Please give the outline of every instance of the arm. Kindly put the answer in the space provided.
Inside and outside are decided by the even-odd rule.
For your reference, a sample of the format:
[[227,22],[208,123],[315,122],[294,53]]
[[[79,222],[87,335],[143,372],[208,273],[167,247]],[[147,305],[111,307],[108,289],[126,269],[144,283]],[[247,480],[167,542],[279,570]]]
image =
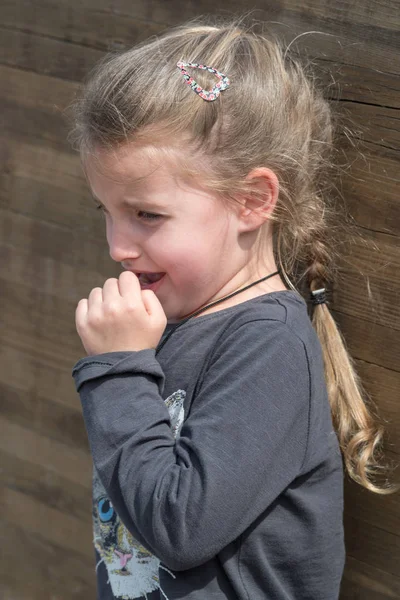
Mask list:
[[153,350],[109,353],[82,359],[75,365],[73,372],[80,395],[94,462],[104,486],[119,516],[133,535],[167,566],[175,570],[187,569],[206,562],[237,537],[264,511],[300,472],[307,446],[309,398],[309,377],[307,359],[302,342],[280,322],[262,320],[247,323],[224,338],[218,348],[177,440],[172,437],[168,412],[161,395],[165,378]]

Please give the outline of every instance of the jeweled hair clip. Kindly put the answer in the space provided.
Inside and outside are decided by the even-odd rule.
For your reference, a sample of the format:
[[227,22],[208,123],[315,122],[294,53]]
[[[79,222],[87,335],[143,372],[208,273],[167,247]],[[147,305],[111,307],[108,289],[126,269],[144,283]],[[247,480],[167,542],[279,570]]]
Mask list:
[[[181,71],[185,81],[191,88],[196,93],[202,98],[207,101],[212,101],[216,100],[222,91],[229,87],[230,81],[228,77],[212,67],[196,63],[187,63],[182,61],[178,61],[177,66]],[[185,67],[197,68],[199,69],[206,70],[215,75],[219,80],[215,86],[210,90],[204,90],[193,78],[187,71]]]

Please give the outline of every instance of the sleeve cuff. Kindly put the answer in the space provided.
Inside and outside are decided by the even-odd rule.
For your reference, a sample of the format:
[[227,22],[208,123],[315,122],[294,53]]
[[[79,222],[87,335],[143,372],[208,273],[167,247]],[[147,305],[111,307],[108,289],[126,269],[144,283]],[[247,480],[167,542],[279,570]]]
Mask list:
[[110,352],[82,358],[75,364],[72,370],[72,376],[74,379],[77,392],[79,392],[83,384],[88,381],[101,377],[128,373],[135,374],[144,374],[152,376],[160,380],[159,383],[161,389],[163,388],[165,376],[159,363],[155,357],[155,349],[146,349],[139,351],[128,351]]

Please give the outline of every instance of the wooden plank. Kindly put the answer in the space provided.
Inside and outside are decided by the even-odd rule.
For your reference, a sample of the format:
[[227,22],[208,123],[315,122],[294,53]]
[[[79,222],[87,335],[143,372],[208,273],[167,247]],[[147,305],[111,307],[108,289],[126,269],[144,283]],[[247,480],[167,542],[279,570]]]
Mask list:
[[19,458],[10,453],[0,450],[0,458],[2,467],[1,480],[3,486],[30,497],[39,502],[86,523],[90,521],[92,508],[91,499],[91,481],[90,478],[85,486],[72,482],[64,477],[59,473],[49,470],[46,466],[37,464]]
[[[372,28],[398,29],[399,17],[395,4],[380,3],[379,10],[371,10],[370,5],[355,3],[345,0],[338,4],[316,0],[306,0],[299,3],[294,0],[283,0],[277,5],[272,5],[265,9],[263,3],[258,2],[253,8],[258,9],[254,15],[256,19],[269,21],[277,19],[289,18],[296,23],[307,17],[311,22],[320,21],[326,21],[327,26],[335,26],[337,31],[340,24],[347,22],[355,27],[364,24]],[[137,0],[133,3],[128,0],[114,0],[112,9],[121,14],[161,22],[170,22],[181,21],[192,18],[205,13],[211,14],[216,12],[228,15],[233,12],[249,10],[249,4],[244,0],[226,0],[222,9],[211,0],[201,0],[195,3],[190,2],[182,4],[176,3],[166,3],[162,0],[153,0],[150,4],[144,0]],[[110,0],[101,0],[101,5],[105,10],[109,9]],[[90,0],[90,6],[99,6],[94,0]]]
[[343,257],[349,261],[342,260],[344,270],[348,264],[353,266],[363,274],[372,274],[375,278],[383,283],[388,283],[391,274],[392,279],[399,277],[400,271],[400,251],[399,240],[394,236],[372,231],[362,231],[363,237],[354,239],[354,244],[348,246],[348,253]]
[[[35,395],[39,394],[44,399],[60,405],[68,410],[77,412],[81,410],[81,404],[76,391],[70,368],[60,367],[57,355],[51,361],[35,353],[31,353],[14,347],[11,339],[10,343],[2,343],[0,347],[0,362],[2,366],[0,373],[0,382],[11,387],[18,393]],[[59,411],[60,407],[54,410]]]
[[355,361],[357,371],[361,378],[366,391],[376,404],[381,415],[382,420],[388,435],[386,442],[387,449],[395,453],[399,454],[400,428],[399,397],[400,383],[400,373],[397,371],[386,369],[374,364],[358,360]]
[[[51,112],[58,108],[62,108],[66,106],[80,90],[81,83],[59,79],[43,74],[20,70],[10,66],[0,64],[0,82],[2,83],[0,91],[0,99],[7,100],[13,102],[18,102],[18,106],[29,107],[35,107]],[[29,93],[25,92],[29,89]]]
[[394,600],[400,598],[400,579],[397,577],[382,570],[376,568],[369,564],[363,563],[347,555],[346,563],[341,588],[340,600]]
[[46,505],[25,494],[8,488],[0,488],[0,497],[2,508],[2,517],[12,524],[21,527],[30,532],[53,544],[80,554],[87,557],[92,539],[92,527],[89,519],[85,522]]
[[[78,263],[76,252],[76,237],[73,231],[61,225],[41,222],[39,213],[35,218],[12,212],[0,208],[0,235],[3,246],[27,248],[33,254],[38,258],[42,258],[50,256],[55,260],[64,264],[74,265]],[[97,249],[98,244],[92,244],[92,250]]]
[[0,168],[0,206],[5,210],[28,215],[37,219],[39,215],[42,220],[74,231],[77,238],[96,238],[104,242],[104,222],[90,197],[89,189],[83,174],[77,155],[49,147],[45,142],[32,143],[25,138],[21,139],[16,135],[7,138],[0,135],[0,157],[2,161]]
[[352,169],[344,176],[342,181],[341,192],[346,201],[349,211],[355,222],[367,229],[398,236],[400,231],[400,213],[398,188],[399,184],[399,160],[397,155],[383,156],[379,148],[373,148],[368,142],[364,142],[369,154],[364,155],[361,148],[356,151],[346,147],[347,159]]
[[0,49],[1,63],[7,65],[73,81],[81,81],[104,54],[102,50],[67,43],[59,40],[35,35],[27,32],[8,29],[0,27]]
[[[346,265],[348,271],[340,273],[340,279],[335,283],[332,296],[333,301],[332,306],[344,313],[396,330],[400,330],[400,316],[398,308],[398,300],[400,296],[400,281],[396,277],[390,278],[388,272],[393,264],[389,262],[384,265],[383,260],[390,252],[386,253],[384,248],[380,248],[379,256],[382,260],[383,267],[382,272],[376,271],[371,259],[370,274],[367,278],[368,272],[363,275]],[[362,249],[356,248],[354,255],[354,262],[356,262],[361,254],[365,254]],[[384,277],[386,273],[388,278],[385,284]]]
[[[344,489],[345,495],[345,510],[347,515],[360,520],[385,532],[391,533],[400,537],[400,493],[395,493],[384,496],[370,491],[346,477]],[[399,456],[386,450],[385,459],[399,465]],[[399,483],[400,475],[395,473],[390,478],[390,483]]]
[[[68,408],[59,403],[43,398],[39,393],[23,392],[4,383],[0,383],[0,395],[1,399],[0,410],[0,415],[12,423],[16,423],[32,431],[88,453],[89,449],[86,432],[81,411]],[[53,395],[57,394],[56,388]]]
[[[182,4],[167,3],[163,0],[153,0],[150,4],[144,0],[116,0],[112,2],[108,0],[85,0],[84,7],[77,4],[72,6],[64,0],[58,2],[41,0],[40,5],[36,5],[34,10],[28,0],[4,0],[0,20],[6,26],[19,28],[24,27],[36,33],[59,36],[65,39],[82,43],[96,43],[98,38],[91,38],[96,30],[105,37],[124,34],[120,29],[124,27],[124,21],[132,25],[140,23],[142,28],[152,22],[163,24],[181,22],[205,13],[212,14],[216,12],[228,15],[232,12],[249,10],[245,0],[226,0],[223,9],[217,8],[212,0],[201,0],[195,4],[191,3]],[[353,28],[365,25],[373,31],[397,30],[399,25],[398,10],[391,4],[382,4],[379,11],[373,11],[361,4],[344,1],[340,5],[312,0],[299,4],[292,0],[285,0],[277,7],[259,8],[254,16],[258,19],[268,21],[278,16],[298,23],[306,17],[313,23],[324,21],[327,27],[338,29],[345,24],[351,24]],[[129,29],[125,34],[132,37],[135,30]]]
[[[395,104],[388,107],[377,104],[368,104],[361,102],[354,103],[346,101],[346,96],[341,97],[341,109],[344,119],[354,130],[355,136],[359,136],[355,148],[358,152],[359,166],[364,165],[364,175],[371,178],[371,173],[367,171],[369,154],[375,154],[390,159],[399,160],[400,151],[400,131],[399,120],[397,116],[398,110],[395,99]],[[343,143],[343,147],[350,150],[347,144]],[[351,172],[349,177],[353,178],[353,172]]]
[[[348,64],[386,73],[389,61],[390,67],[389,74],[398,73],[400,69],[397,48],[396,30],[346,22],[342,20],[338,22],[329,19],[329,8],[323,16],[308,15],[303,9],[301,15],[290,9],[281,9],[274,14],[261,11],[257,16],[274,22],[273,29],[281,33],[287,44],[292,42],[297,35],[320,27],[324,31],[305,36],[293,46],[304,56],[313,60],[322,58],[339,64]],[[12,29],[4,29],[0,38],[0,51],[3,55],[3,64],[13,65],[18,67],[67,79],[81,81],[90,68],[96,63],[102,52],[96,48],[79,46],[73,43]],[[186,18],[181,7],[177,10],[174,5],[159,2],[156,7],[164,11],[164,16],[152,12],[153,4],[146,6],[145,22],[153,24],[149,31],[158,32],[157,23],[170,24],[180,23]],[[141,18],[140,9],[137,14],[137,2],[133,3],[129,0],[127,4],[114,7],[109,19],[122,14],[129,17],[133,10],[135,19]],[[121,23],[119,40],[110,42],[118,47],[130,47],[132,43],[132,29],[124,29]],[[249,10],[244,0],[236,6],[242,10]],[[79,15],[72,17],[68,11],[69,20],[78,21]],[[113,26],[108,24],[106,28],[106,37]],[[221,12],[214,5],[210,12]],[[66,25],[65,30],[70,31],[71,27]],[[60,50],[67,45],[67,50]],[[127,34],[127,40],[122,38]],[[60,28],[64,28],[61,21]]]
[[352,357],[390,369],[400,372],[400,337],[398,331],[354,316],[350,316],[335,310],[333,315],[339,326],[347,343]]
[[13,138],[0,136],[2,155],[1,173],[12,173],[29,177],[34,181],[47,183],[61,180],[65,187],[74,193],[83,192],[87,195],[87,186],[77,154],[70,151],[56,151],[45,143],[17,135]]
[[76,302],[94,287],[102,285],[107,277],[115,276],[122,271],[122,268],[108,258],[107,249],[98,246],[97,256],[89,255],[84,249],[92,249],[96,246],[84,240],[80,249],[83,262],[97,262],[99,267],[95,270],[84,266],[79,270],[79,255],[75,253],[76,261],[75,265],[59,262],[51,256],[41,256],[32,252],[28,245],[25,250],[15,247],[0,244],[0,278],[5,281],[32,287],[36,279],[38,293],[45,293],[49,306],[57,298],[70,302],[69,311],[76,307]]
[[[0,537],[2,549],[2,559],[0,563],[0,597],[4,600],[85,600],[95,597],[95,565],[92,547],[84,537],[81,545],[81,535],[76,539],[80,547],[79,551],[72,551],[62,545],[56,545],[20,525],[7,522],[2,515],[0,531]],[[43,528],[47,527],[46,523],[42,523]]]
[[389,532],[384,532],[379,528],[371,525],[366,522],[348,515],[345,510],[344,518],[345,530],[345,542],[348,555],[360,561],[397,577],[400,558],[400,540],[399,536]]
[[371,105],[390,107],[393,109],[398,109],[400,105],[399,90],[400,84],[398,73],[391,73],[386,70],[384,72],[380,70],[372,70],[366,65],[353,65],[350,59],[349,64],[345,64],[341,61],[325,64],[323,59],[316,58],[314,62],[321,82],[327,85],[326,96],[332,100],[341,102],[342,100],[359,103],[367,103]]
[[[48,357],[52,355],[58,362],[58,366],[70,370],[75,362],[82,356],[86,355],[76,331],[75,324],[75,311],[77,302],[69,302],[67,308],[59,313],[54,308],[47,314],[40,308],[39,300],[42,295],[47,306],[66,306],[66,302],[51,295],[34,290],[34,279],[29,279],[30,285],[17,286],[24,295],[18,297],[12,289],[13,285],[9,281],[4,282],[2,295],[6,298],[14,297],[16,301],[14,305],[7,301],[4,306],[1,317],[2,326],[1,335],[3,343],[8,341],[14,347],[30,349],[31,353],[39,356]],[[0,256],[3,254],[0,246]],[[59,351],[62,344],[62,352]]]
[[42,0],[38,3],[33,4],[30,0],[2,0],[0,7],[0,23],[5,27],[27,31],[42,36],[48,36],[72,43],[107,50],[118,48],[122,41],[136,43],[159,32],[165,25],[144,21],[136,15],[131,18],[125,15],[116,14],[110,5],[103,2],[90,6],[86,0],[83,4],[49,0]]
[[82,486],[90,486],[92,473],[92,461],[89,455],[80,449],[76,449],[33,432],[7,420],[0,416],[0,428],[2,433],[0,437],[0,449],[12,455],[21,460],[43,467],[60,475],[65,479]]

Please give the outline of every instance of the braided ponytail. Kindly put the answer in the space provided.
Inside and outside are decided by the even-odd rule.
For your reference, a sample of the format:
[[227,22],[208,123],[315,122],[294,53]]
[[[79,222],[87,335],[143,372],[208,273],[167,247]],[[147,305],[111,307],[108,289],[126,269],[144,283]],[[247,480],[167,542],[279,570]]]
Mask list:
[[[365,395],[351,358],[346,348],[345,342],[326,303],[314,305],[312,321],[322,346],[326,380],[333,421],[348,474],[355,481],[373,492],[387,494],[397,491],[397,486],[386,483],[382,487],[372,481],[375,476],[381,474],[385,467],[378,464],[381,452],[381,445],[384,432],[384,427],[380,424],[371,400],[364,399]],[[326,261],[330,259],[327,249],[322,240],[314,240],[312,247],[312,261],[306,274],[311,292],[325,287],[329,281],[327,276]]]

